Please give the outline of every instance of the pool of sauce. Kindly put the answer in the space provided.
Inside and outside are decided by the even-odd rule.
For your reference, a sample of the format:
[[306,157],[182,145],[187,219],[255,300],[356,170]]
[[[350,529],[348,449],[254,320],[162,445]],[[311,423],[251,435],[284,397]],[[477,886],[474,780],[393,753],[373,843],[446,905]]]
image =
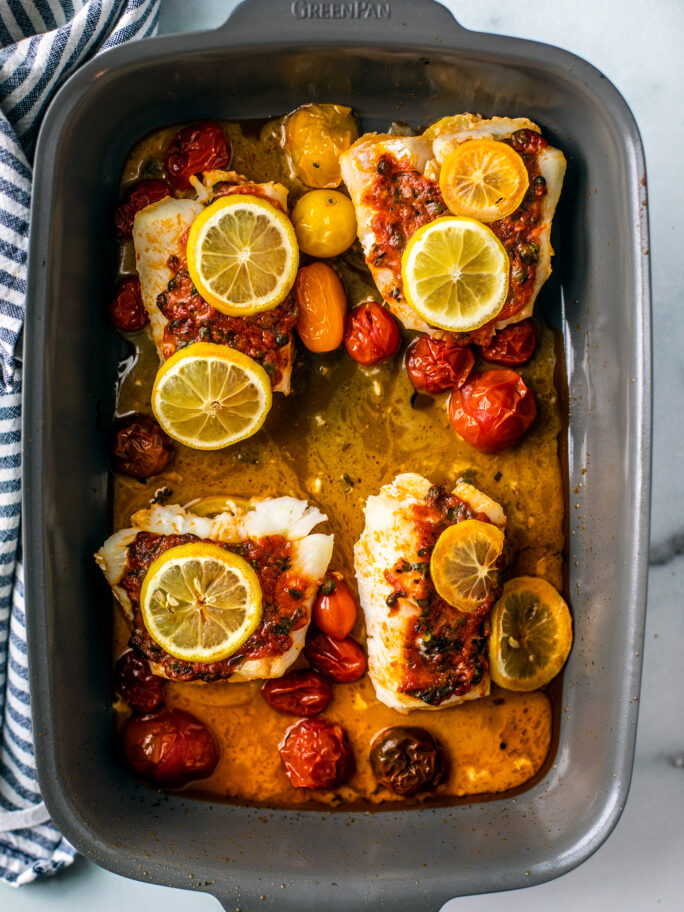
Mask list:
[[[336,544],[330,568],[341,571],[354,592],[352,548],[363,527],[365,499],[402,472],[418,472],[434,483],[452,486],[462,477],[502,504],[508,520],[506,533],[510,575],[540,575],[562,591],[564,579],[564,482],[559,444],[562,428],[561,405],[555,382],[557,342],[553,331],[540,321],[536,355],[520,372],[537,397],[538,419],[521,444],[497,456],[478,453],[456,437],[446,417],[446,397],[415,396],[403,365],[407,334],[402,352],[389,363],[362,369],[342,351],[314,356],[300,347],[292,376],[292,393],[286,397],[275,393],[273,407],[262,429],[254,436],[226,450],[206,453],[178,446],[176,457],[165,472],[144,482],[121,475],[112,476],[112,529],[128,526],[131,514],[153,501],[184,504],[199,497],[225,493],[243,497],[290,495],[318,504],[329,520],[315,531],[333,531]],[[293,789],[282,770],[277,748],[286,730],[297,720],[271,709],[259,692],[259,683],[167,683],[167,704],[186,708],[213,728],[221,748],[221,759],[213,775],[185,790],[206,798],[267,806],[392,807],[427,802],[452,803],[520,788],[543,774],[553,741],[559,683],[552,684],[549,693],[518,694],[494,689],[490,697],[442,710],[399,713],[377,701],[369,678],[349,684],[335,684],[333,700],[322,716],[343,725],[354,750],[357,771],[348,783],[335,791]],[[378,785],[369,766],[369,745],[375,733],[390,725],[421,725],[442,741],[451,762],[448,777],[433,793],[409,801]],[[259,131],[233,123],[223,125],[234,146],[233,168],[254,180],[279,180],[291,189],[291,201],[303,191],[290,177],[276,141],[277,129],[267,124]],[[151,414],[150,395],[159,360],[150,337],[144,332],[130,336],[132,354],[119,368],[117,415],[137,411]],[[133,149],[123,172],[122,188],[139,177],[157,176],[164,148],[177,128],[165,129],[145,139]],[[333,263],[345,285],[349,307],[371,295],[380,301],[357,245]],[[114,659],[126,648],[129,630],[120,610],[114,612]],[[134,255],[130,243],[122,244],[120,274],[134,272]],[[361,611],[353,635],[363,644],[365,635]]]

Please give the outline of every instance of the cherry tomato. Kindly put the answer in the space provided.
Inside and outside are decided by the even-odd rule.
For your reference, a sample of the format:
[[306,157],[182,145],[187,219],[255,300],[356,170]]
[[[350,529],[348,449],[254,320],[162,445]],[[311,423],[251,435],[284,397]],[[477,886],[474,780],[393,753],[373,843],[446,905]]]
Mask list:
[[110,319],[116,328],[123,332],[133,332],[141,330],[148,322],[148,316],[143,304],[140,282],[136,275],[123,280],[118,289],[116,296],[109,306]]
[[461,388],[452,390],[449,405],[449,418],[454,429],[468,443],[482,452],[491,453],[499,452],[518,442],[526,432],[536,416],[536,403],[532,391],[528,389],[521,377],[515,371],[503,369],[473,373]]
[[174,454],[174,444],[153,418],[137,414],[128,417],[121,422],[115,434],[114,449],[114,466],[117,471],[136,478],[146,478],[162,472],[166,467]]
[[166,181],[154,179],[144,179],[135,184],[127,196],[116,209],[114,218],[117,237],[122,238],[131,236],[133,228],[135,214],[147,206],[172,194]]
[[445,754],[441,746],[427,730],[416,727],[401,727],[397,726],[382,731],[374,739],[371,746],[370,760],[374,775],[379,782],[398,794],[406,796],[412,796],[419,792],[433,789],[443,780],[447,765]]
[[115,687],[127,703],[135,710],[145,713],[151,712],[162,705],[165,698],[165,689],[163,679],[152,673],[148,661],[136,651],[129,649],[118,660],[115,667]]
[[298,671],[291,672],[282,677],[266,681],[261,688],[264,699],[275,709],[292,715],[310,717],[322,712],[328,705],[332,697],[332,687],[329,681],[316,671],[305,669]]
[[299,309],[299,315],[296,326],[299,336],[308,350],[318,353],[329,352],[338,348],[342,344],[347,306],[343,285],[334,270],[322,262],[316,262],[299,270],[294,288],[294,292]]
[[313,609],[313,620],[320,630],[332,637],[339,640],[344,640],[350,633],[354,626],[357,616],[357,606],[351,592],[340,574],[329,573],[321,587]]
[[344,730],[339,726],[323,719],[305,719],[292,726],[287,732],[279,747],[280,756],[287,775],[292,785],[297,788],[335,788],[350,778],[354,770],[354,761],[352,752]]
[[358,643],[350,637],[341,640],[336,639],[321,631],[316,631],[307,636],[305,648],[305,655],[311,665],[318,671],[326,675],[334,681],[340,683],[347,683],[357,680],[365,673],[367,664],[366,657]]
[[349,198],[337,190],[311,190],[302,196],[295,205],[291,216],[300,249],[308,255],[323,258],[336,256],[344,252],[356,240],[356,218],[353,204]]
[[232,156],[232,148],[225,138],[220,126],[212,121],[190,125],[182,129],[174,136],[166,150],[165,157],[165,165],[169,182],[177,189],[184,190],[190,187],[189,177],[203,171],[224,168],[229,164]]
[[338,186],[342,179],[338,157],[358,138],[358,129],[350,108],[334,104],[307,104],[297,109],[286,118],[284,128],[284,145],[296,175],[306,186],[317,188],[333,188]]
[[457,344],[455,340],[449,338],[441,340],[426,335],[419,338],[409,351],[406,365],[409,378],[414,387],[419,391],[433,395],[449,388],[461,386],[466,380],[475,363],[475,359],[471,347]]
[[527,362],[534,353],[536,345],[536,325],[532,319],[527,319],[516,324],[510,325],[497,332],[493,339],[485,346],[480,347],[479,354],[486,361],[506,366],[518,366]]
[[189,713],[180,709],[163,709],[153,713],[133,718],[128,722],[124,735],[124,748],[128,762],[139,775],[168,785],[179,786],[189,781],[209,776],[217,765],[219,753],[213,734],[207,726]]
[[365,366],[377,364],[394,356],[400,344],[400,333],[396,322],[390,312],[372,300],[368,300],[352,308],[347,315],[345,327],[344,344],[349,355],[357,362]]

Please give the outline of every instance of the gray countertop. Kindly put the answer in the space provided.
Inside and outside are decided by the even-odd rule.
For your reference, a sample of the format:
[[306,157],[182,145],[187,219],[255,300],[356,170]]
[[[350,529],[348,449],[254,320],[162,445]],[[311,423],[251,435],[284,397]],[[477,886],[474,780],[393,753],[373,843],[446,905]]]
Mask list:
[[[684,119],[682,115],[684,8],[683,0],[528,0],[523,4],[504,4],[499,0],[444,0],[464,27],[534,39],[563,47],[587,59],[613,81],[633,110],[645,144],[650,205],[654,319],[654,471],[651,562],[642,693],[635,768],[630,795],[623,816],[605,845],[578,869],[552,882],[525,890],[452,900],[443,909],[450,912],[507,912],[553,909],[557,911],[619,909],[623,912],[682,909],[684,901],[684,716],[680,667],[684,653],[684,523],[680,511],[684,506],[684,422],[680,419],[684,411],[684,256],[681,251],[684,235]],[[0,906],[4,912],[70,912],[74,909],[104,912],[127,908],[152,912],[209,912],[220,907],[211,896],[127,881],[79,857],[70,870],[18,890],[0,886]],[[236,0],[162,0],[160,30],[167,33],[213,27],[225,21]]]

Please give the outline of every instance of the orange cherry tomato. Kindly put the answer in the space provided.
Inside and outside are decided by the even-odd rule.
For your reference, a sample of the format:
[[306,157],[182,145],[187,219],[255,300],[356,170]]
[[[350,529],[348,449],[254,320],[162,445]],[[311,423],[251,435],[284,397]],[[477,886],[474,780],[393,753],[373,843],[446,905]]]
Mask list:
[[318,628],[328,635],[340,640],[345,639],[351,632],[357,619],[357,605],[350,590],[339,573],[329,573],[321,587],[313,611],[313,619]]
[[321,262],[315,262],[300,269],[295,283],[294,292],[300,310],[296,328],[301,340],[308,350],[318,353],[333,351],[342,344],[347,306],[343,285],[332,268]]

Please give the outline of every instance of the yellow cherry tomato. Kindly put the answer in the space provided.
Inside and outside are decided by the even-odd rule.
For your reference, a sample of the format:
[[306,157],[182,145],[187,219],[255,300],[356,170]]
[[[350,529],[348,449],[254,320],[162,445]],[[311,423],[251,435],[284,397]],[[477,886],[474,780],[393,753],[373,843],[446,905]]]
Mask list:
[[306,186],[317,188],[333,188],[338,186],[342,180],[338,157],[358,138],[358,127],[349,107],[333,104],[307,104],[290,113],[284,123],[284,146],[295,174]]
[[354,207],[350,199],[338,191],[318,189],[304,194],[296,204],[291,216],[300,250],[312,256],[325,258],[342,254],[356,239],[356,219]]
[[300,269],[294,287],[294,293],[298,304],[299,314],[296,329],[303,343],[309,351],[319,353],[334,351],[342,344],[347,306],[345,293],[341,281],[331,267],[321,262],[315,262]]

